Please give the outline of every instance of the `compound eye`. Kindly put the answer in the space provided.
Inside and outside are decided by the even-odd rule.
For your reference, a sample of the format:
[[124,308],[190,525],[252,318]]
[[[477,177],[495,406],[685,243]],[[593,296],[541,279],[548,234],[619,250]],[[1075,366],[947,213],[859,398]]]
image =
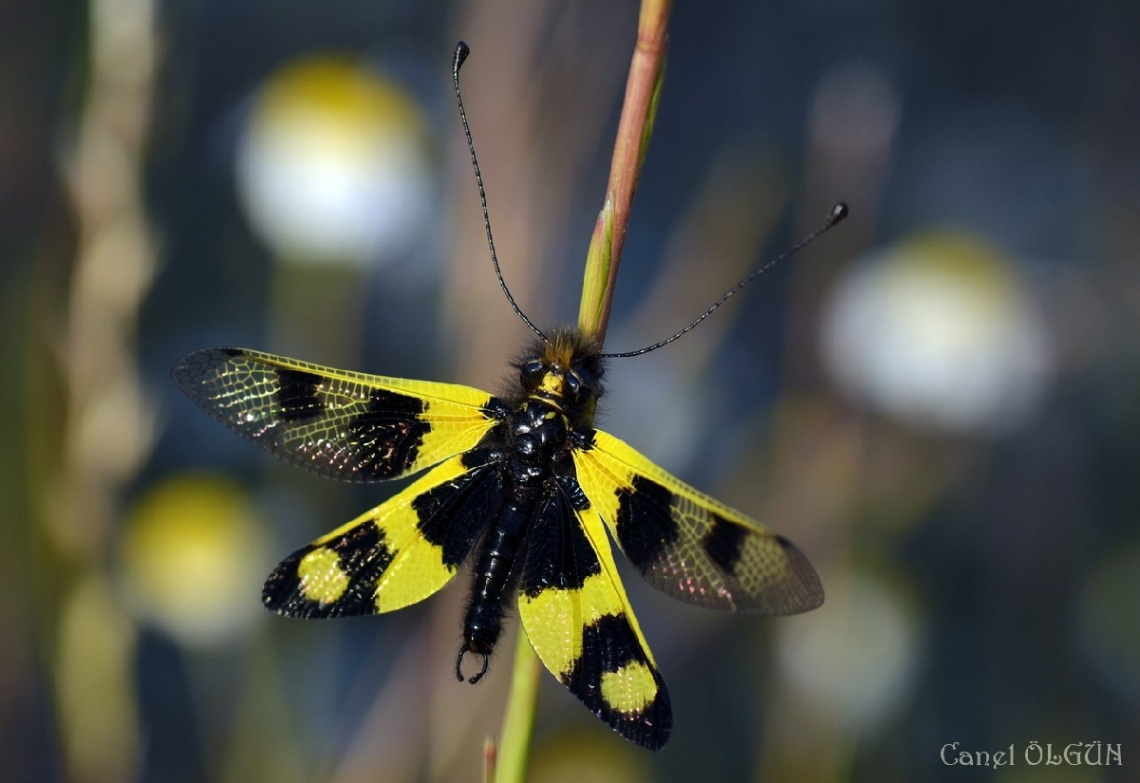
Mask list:
[[580,393],[582,386],[581,378],[574,372],[568,372],[564,379],[566,394],[575,399]]
[[541,359],[536,358],[528,361],[522,365],[520,372],[524,381],[538,382],[541,379],[545,371],[544,364]]

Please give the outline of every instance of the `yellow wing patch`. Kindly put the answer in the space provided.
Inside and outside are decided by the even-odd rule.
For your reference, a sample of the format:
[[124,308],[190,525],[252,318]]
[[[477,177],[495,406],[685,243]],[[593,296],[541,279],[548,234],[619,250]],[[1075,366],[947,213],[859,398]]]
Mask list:
[[306,601],[327,605],[335,603],[342,597],[350,582],[349,577],[341,566],[339,555],[331,549],[321,547],[310,552],[301,558],[297,566],[297,575],[299,582],[299,590]]
[[658,676],[656,672],[645,664],[633,661],[616,671],[603,673],[600,686],[603,702],[622,714],[635,714],[645,710],[657,695],[659,689],[657,683]]
[[[471,550],[486,519],[479,513],[464,513],[464,505],[473,503],[481,513],[486,491],[499,491],[493,471],[458,456],[444,462],[389,500],[303,548],[279,564],[267,580],[262,595],[266,606],[285,615],[304,617],[322,617],[380,613],[399,609],[427,598],[449,582]],[[475,521],[468,525],[454,525],[454,516]]]

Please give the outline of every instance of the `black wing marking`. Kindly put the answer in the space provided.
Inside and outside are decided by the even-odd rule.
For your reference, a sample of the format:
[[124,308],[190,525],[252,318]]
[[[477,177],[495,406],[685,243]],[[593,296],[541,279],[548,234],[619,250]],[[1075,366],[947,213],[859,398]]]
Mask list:
[[182,390],[207,413],[247,439],[287,461],[322,476],[349,481],[377,481],[409,475],[474,447],[500,416],[502,404],[485,392],[464,386],[367,375],[329,368],[249,350],[226,348],[195,351],[179,361],[171,374]]
[[[545,498],[530,530],[519,598],[519,616],[533,648],[549,671],[591,711],[623,737],[651,750],[661,749],[672,731],[672,711],[668,692],[626,596],[615,565],[603,523],[597,513],[573,487],[569,492],[555,491]],[[582,497],[577,508],[571,497]],[[563,485],[574,483],[572,479],[563,479]]]
[[614,436],[597,431],[590,446],[574,451],[575,466],[583,491],[598,510],[614,538],[640,573],[656,588],[689,603],[731,611],[785,615],[807,611],[823,604],[823,590],[816,572],[802,552],[787,539],[675,478]]
[[448,583],[468,556],[489,519],[488,509],[496,506],[503,491],[500,473],[478,450],[448,460],[389,500],[289,556],[276,567],[265,583],[262,602],[269,608],[287,616],[310,618],[334,617],[387,612],[413,604],[433,594]]

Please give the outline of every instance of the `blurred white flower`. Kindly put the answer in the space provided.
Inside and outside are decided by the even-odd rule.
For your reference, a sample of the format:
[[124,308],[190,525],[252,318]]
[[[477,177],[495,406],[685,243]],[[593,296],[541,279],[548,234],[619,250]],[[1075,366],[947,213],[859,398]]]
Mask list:
[[781,622],[777,651],[779,668],[796,701],[819,715],[836,721],[850,737],[871,733],[896,711],[915,685],[919,656],[919,633],[915,613],[904,592],[895,585],[869,573],[823,574],[823,582],[828,585],[828,599],[823,607],[800,620],[793,617]]
[[257,93],[237,154],[237,176],[240,199],[257,234],[287,260],[306,262],[336,262],[365,265],[408,248],[425,229],[430,215],[430,170],[426,152],[426,124],[415,101],[396,84],[346,58],[314,57],[292,62],[272,75]]
[[994,248],[977,240],[954,234],[931,234],[911,239],[865,261],[838,282],[827,312],[822,335],[824,360],[841,387],[855,399],[913,424],[957,431],[1003,431],[1029,419],[1041,399],[1050,374],[1051,359],[1047,333],[1039,310],[1010,265]]

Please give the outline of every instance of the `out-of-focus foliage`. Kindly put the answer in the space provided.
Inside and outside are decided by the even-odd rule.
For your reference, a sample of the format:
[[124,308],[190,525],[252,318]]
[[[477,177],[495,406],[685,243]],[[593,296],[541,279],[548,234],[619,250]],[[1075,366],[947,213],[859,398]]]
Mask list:
[[[544,681],[532,767],[535,780],[998,781],[1133,779],[1140,731],[1140,340],[1140,98],[1140,6],[1134,3],[969,3],[676,5],[664,91],[635,206],[607,346],[622,351],[666,337],[742,276],[813,228],[840,197],[852,206],[849,221],[758,282],[669,349],[612,364],[599,423],[684,478],[788,535],[817,565],[829,598],[819,611],[786,620],[712,615],[660,597],[629,573],[626,585],[673,696],[677,724],[667,750],[651,756],[613,737],[554,683]],[[278,464],[202,416],[168,381],[169,366],[191,348],[234,343],[353,369],[495,387],[524,335],[491,274],[476,193],[451,94],[450,54],[458,38],[471,44],[464,89],[505,274],[522,306],[541,325],[574,318],[584,256],[602,194],[635,23],[634,8],[592,3],[167,4],[14,0],[0,16],[0,342],[5,420],[0,439],[0,781],[479,781],[484,740],[499,728],[514,639],[506,639],[479,687],[456,684],[453,669],[464,587],[455,586],[422,606],[379,618],[303,623],[261,613],[258,584],[274,561],[387,497],[392,488],[334,485]],[[1031,767],[1023,756],[1028,743],[1122,743],[1124,766]],[[944,766],[939,750],[953,741],[967,751],[1016,749],[1011,768]]]

